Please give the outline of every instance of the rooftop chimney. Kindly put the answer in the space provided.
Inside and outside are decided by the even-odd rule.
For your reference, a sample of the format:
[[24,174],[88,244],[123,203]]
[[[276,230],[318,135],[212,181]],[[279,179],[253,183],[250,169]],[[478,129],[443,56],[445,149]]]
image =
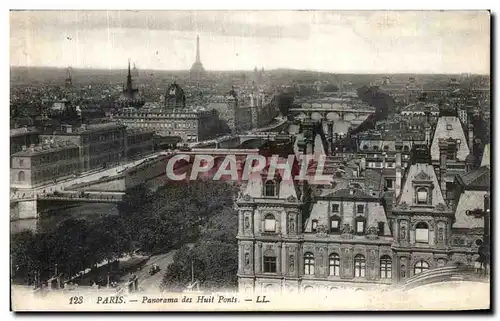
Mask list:
[[401,187],[402,181],[401,183],[402,177],[402,169],[401,152],[397,152],[396,155],[395,169],[396,173],[394,191],[395,189],[395,197],[398,197],[400,193],[401,189]]
[[447,170],[446,166],[447,154],[448,143],[445,139],[441,139],[439,140],[440,162],[440,184],[441,190],[444,200],[445,198],[445,202],[447,201],[446,186],[446,176]]
[[474,144],[474,140],[473,125],[471,124],[469,124],[468,128],[469,132],[468,135],[468,139],[470,154],[473,154]]

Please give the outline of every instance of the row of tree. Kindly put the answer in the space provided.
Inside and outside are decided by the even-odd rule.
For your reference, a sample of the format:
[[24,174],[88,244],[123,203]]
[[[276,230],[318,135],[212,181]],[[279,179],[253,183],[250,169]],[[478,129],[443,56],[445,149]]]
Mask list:
[[210,217],[233,207],[234,190],[224,183],[209,181],[195,181],[166,185],[153,192],[141,185],[129,190],[124,197],[123,202],[118,205],[119,215],[107,216],[91,221],[80,219],[67,219],[53,229],[36,233],[25,231],[12,236],[11,243],[12,275],[16,281],[31,285],[36,277],[40,280],[45,280],[53,276],[56,271],[67,278],[84,269],[94,267],[99,263],[106,260],[112,261],[137,249],[147,253],[158,253],[168,251],[185,243],[196,241],[200,234],[200,227],[209,221]]

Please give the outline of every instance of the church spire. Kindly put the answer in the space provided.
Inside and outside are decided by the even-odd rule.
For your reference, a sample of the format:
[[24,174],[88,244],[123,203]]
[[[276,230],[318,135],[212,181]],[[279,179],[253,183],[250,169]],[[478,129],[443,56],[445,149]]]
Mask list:
[[196,50],[196,62],[201,62],[200,56],[199,43],[199,35],[197,35]]
[[130,65],[130,58],[128,61],[128,67],[127,84],[127,90],[128,92],[132,92],[132,81]]

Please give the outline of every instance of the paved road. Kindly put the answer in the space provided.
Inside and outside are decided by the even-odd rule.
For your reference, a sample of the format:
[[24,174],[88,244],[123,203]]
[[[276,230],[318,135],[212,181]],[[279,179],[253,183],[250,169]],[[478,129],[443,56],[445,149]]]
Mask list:
[[[151,256],[147,263],[143,266],[141,270],[135,273],[139,279],[139,289],[142,289],[144,291],[152,291],[159,290],[160,285],[165,272],[166,272],[167,268],[173,261],[174,256],[177,250],[173,250],[167,253]],[[161,270],[153,275],[149,275],[149,269],[153,264],[157,264]],[[192,246],[191,243],[187,245]]]

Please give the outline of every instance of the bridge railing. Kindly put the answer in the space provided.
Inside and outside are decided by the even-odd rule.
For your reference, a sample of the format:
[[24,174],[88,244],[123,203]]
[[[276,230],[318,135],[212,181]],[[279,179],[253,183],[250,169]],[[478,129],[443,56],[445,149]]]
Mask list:
[[56,195],[52,194],[44,195],[38,198],[42,200],[90,200],[88,201],[97,200],[101,200],[118,201],[122,200],[123,196],[122,194],[114,194],[92,193],[78,194],[76,193],[65,193],[61,195]]
[[401,290],[406,290],[422,285],[427,281],[442,277],[452,277],[453,275],[471,273],[475,270],[468,266],[458,266],[448,266],[436,268],[417,274],[407,279],[402,283],[393,288]]

